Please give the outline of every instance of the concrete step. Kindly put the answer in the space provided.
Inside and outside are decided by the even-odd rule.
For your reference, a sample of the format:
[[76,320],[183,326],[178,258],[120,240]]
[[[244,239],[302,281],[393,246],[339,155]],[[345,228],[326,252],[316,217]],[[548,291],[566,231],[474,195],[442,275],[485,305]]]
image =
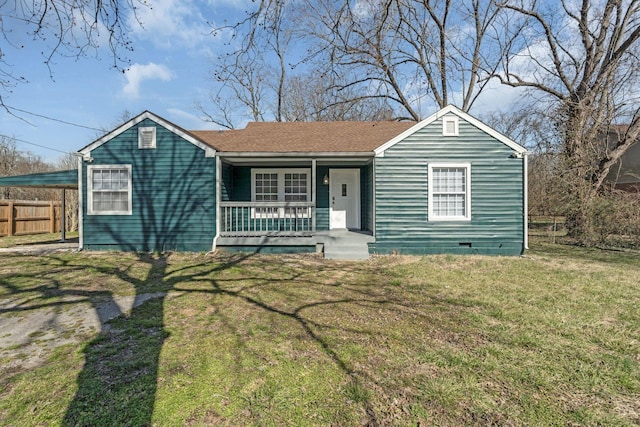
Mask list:
[[324,252],[324,257],[327,259],[360,260],[365,260],[369,258],[369,254],[367,245],[361,245],[349,244],[347,245],[325,245]]
[[330,259],[359,260],[365,260],[369,258],[368,247],[368,243],[376,241],[370,234],[345,230],[331,230],[327,232],[322,232],[318,234],[318,241],[324,245],[324,254],[325,258]]

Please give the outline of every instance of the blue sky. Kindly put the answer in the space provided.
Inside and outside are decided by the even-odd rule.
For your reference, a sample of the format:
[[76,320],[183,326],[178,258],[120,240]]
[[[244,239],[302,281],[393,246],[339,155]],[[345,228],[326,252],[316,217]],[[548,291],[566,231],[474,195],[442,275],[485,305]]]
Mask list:
[[[16,45],[24,45],[22,49],[15,49],[3,40],[4,57],[14,75],[24,76],[29,82],[16,85],[9,94],[2,93],[6,105],[36,114],[97,129],[112,129],[119,124],[122,113],[127,111],[134,115],[148,109],[187,129],[204,129],[212,126],[199,119],[194,106],[197,100],[205,101],[210,85],[207,75],[212,63],[211,59],[220,49],[223,39],[211,37],[208,22],[220,24],[226,19],[232,21],[242,15],[251,2],[247,0],[153,0],[153,9],[142,9],[138,12],[145,29],[131,23],[134,51],[128,55],[132,65],[125,74],[112,67],[113,62],[107,50],[101,49],[85,58],[76,59],[57,56],[51,68],[52,78],[41,54],[46,45],[32,40],[27,34],[27,27],[14,22],[4,23],[12,26],[11,41]],[[0,134],[15,138],[18,149],[35,153],[47,161],[56,161],[65,152],[75,152],[101,135],[99,131],[70,125],[14,110],[15,117],[3,110],[0,114]],[[31,144],[36,144],[51,148],[47,149]]]

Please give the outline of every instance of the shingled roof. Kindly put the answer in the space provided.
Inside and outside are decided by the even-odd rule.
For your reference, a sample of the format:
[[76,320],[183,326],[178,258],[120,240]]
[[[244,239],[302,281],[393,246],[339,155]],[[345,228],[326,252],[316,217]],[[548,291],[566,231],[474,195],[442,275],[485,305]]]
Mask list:
[[221,152],[303,153],[316,152],[371,152],[416,124],[415,122],[397,122],[389,121],[367,122],[343,121],[339,122],[250,122],[245,129],[220,131],[189,131],[192,135]]

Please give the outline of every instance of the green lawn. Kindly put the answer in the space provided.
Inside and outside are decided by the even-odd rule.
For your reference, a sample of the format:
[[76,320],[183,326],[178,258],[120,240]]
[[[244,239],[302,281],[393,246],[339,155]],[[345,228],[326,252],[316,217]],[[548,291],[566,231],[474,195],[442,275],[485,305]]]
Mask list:
[[[0,237],[0,248],[6,248],[24,245],[35,244],[39,244],[56,243],[60,242],[61,237],[61,233],[44,233],[42,234],[25,235],[6,237]],[[76,230],[75,232],[67,232],[65,237],[69,240],[77,239],[79,234]]]
[[83,343],[58,347],[41,366],[25,369],[0,368],[0,425],[159,425],[375,425],[635,425],[640,424],[640,252],[614,252],[538,243],[522,258],[468,256],[376,257],[367,262],[333,262],[311,256],[223,255],[186,254],[60,253],[37,257],[0,255],[0,316],[18,314],[3,308],[6,301],[25,300],[20,308],[60,304],[72,295],[93,302],[119,296],[162,291],[168,293],[133,310],[130,316],[110,321],[108,331],[88,335]]

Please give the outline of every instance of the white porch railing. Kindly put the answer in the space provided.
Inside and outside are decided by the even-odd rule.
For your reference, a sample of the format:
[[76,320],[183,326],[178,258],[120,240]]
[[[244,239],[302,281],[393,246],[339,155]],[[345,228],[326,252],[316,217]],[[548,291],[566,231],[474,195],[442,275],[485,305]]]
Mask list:
[[220,221],[220,236],[225,237],[277,236],[311,236],[315,231],[315,208],[313,203],[307,202],[220,202]]

